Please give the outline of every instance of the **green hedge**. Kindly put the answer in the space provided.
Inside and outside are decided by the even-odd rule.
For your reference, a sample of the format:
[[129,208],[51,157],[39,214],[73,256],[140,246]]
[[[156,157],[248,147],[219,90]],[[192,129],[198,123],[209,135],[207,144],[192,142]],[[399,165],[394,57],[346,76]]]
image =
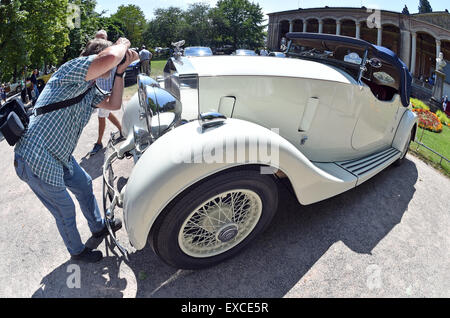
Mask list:
[[436,113],[437,116],[443,125],[448,125],[446,124],[450,123],[450,118],[448,118],[446,114],[442,111],[440,110],[439,109]]
[[418,108],[428,110],[430,110],[430,108],[422,101],[418,99],[412,98],[411,97],[410,101],[414,108]]

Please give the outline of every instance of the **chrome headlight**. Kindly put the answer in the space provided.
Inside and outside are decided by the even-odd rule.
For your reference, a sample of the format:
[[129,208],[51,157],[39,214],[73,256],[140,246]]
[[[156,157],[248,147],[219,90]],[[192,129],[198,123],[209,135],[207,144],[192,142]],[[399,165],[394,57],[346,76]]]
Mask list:
[[181,102],[169,92],[161,88],[156,81],[146,75],[140,74],[138,77],[139,97],[140,107],[140,117],[146,119],[149,132],[155,140],[158,138],[178,123],[181,119],[182,107]]

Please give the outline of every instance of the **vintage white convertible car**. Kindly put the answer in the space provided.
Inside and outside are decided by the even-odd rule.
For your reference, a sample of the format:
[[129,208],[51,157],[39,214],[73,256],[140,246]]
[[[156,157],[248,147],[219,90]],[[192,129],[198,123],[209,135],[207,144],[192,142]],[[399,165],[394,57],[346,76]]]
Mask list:
[[[131,245],[139,251],[149,242],[156,254],[167,263],[178,268],[195,269],[213,265],[238,253],[267,227],[277,211],[278,197],[276,184],[282,180],[291,186],[300,204],[307,205],[332,197],[359,185],[393,163],[401,163],[415,134],[418,119],[409,108],[411,77],[406,65],[391,51],[354,38],[321,34],[289,33],[288,59],[256,56],[216,56],[185,58],[176,50],[175,56],[169,59],[165,67],[163,80],[157,81],[143,75],[138,76],[139,91],[124,108],[123,133],[128,138],[120,144],[110,143],[111,152],[104,164],[104,202],[106,217],[111,221],[117,208],[123,208],[125,226]],[[125,187],[120,192],[114,185],[113,161],[133,155],[135,164]]]

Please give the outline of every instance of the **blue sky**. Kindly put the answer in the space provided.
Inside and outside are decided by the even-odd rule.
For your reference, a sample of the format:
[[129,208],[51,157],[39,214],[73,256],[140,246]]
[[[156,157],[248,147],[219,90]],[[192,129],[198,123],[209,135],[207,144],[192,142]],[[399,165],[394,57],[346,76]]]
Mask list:
[[[377,8],[400,12],[406,3],[411,13],[416,13],[418,9],[419,0],[355,0],[341,0],[337,1],[323,0],[250,0],[255,3],[259,3],[265,13],[297,9],[298,7],[307,8],[323,7],[327,5],[330,7],[344,6],[342,7],[361,7],[361,5],[372,8]],[[108,10],[107,16],[116,12],[119,5],[133,4],[138,5],[143,11],[147,19],[153,18],[153,11],[157,8],[166,8],[172,6],[180,7],[184,9],[191,3],[201,2],[210,4],[211,6],[215,6],[217,0],[127,0],[97,0],[97,11]],[[429,0],[434,11],[444,11],[446,8],[450,10],[450,2],[447,0]]]

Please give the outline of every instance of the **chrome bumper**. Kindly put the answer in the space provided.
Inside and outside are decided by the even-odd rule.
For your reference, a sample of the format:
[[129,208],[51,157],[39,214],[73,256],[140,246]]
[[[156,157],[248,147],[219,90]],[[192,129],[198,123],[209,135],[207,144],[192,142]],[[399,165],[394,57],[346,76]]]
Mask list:
[[115,216],[114,212],[116,208],[122,208],[122,199],[120,193],[114,184],[114,172],[112,166],[115,160],[119,158],[117,149],[114,146],[114,135],[112,135],[107,147],[106,154],[110,153],[106,159],[103,166],[103,187],[102,191],[103,197],[103,209],[105,221],[108,231],[110,235],[111,239],[118,248],[127,261],[128,259],[128,252],[119,242],[111,226]]

